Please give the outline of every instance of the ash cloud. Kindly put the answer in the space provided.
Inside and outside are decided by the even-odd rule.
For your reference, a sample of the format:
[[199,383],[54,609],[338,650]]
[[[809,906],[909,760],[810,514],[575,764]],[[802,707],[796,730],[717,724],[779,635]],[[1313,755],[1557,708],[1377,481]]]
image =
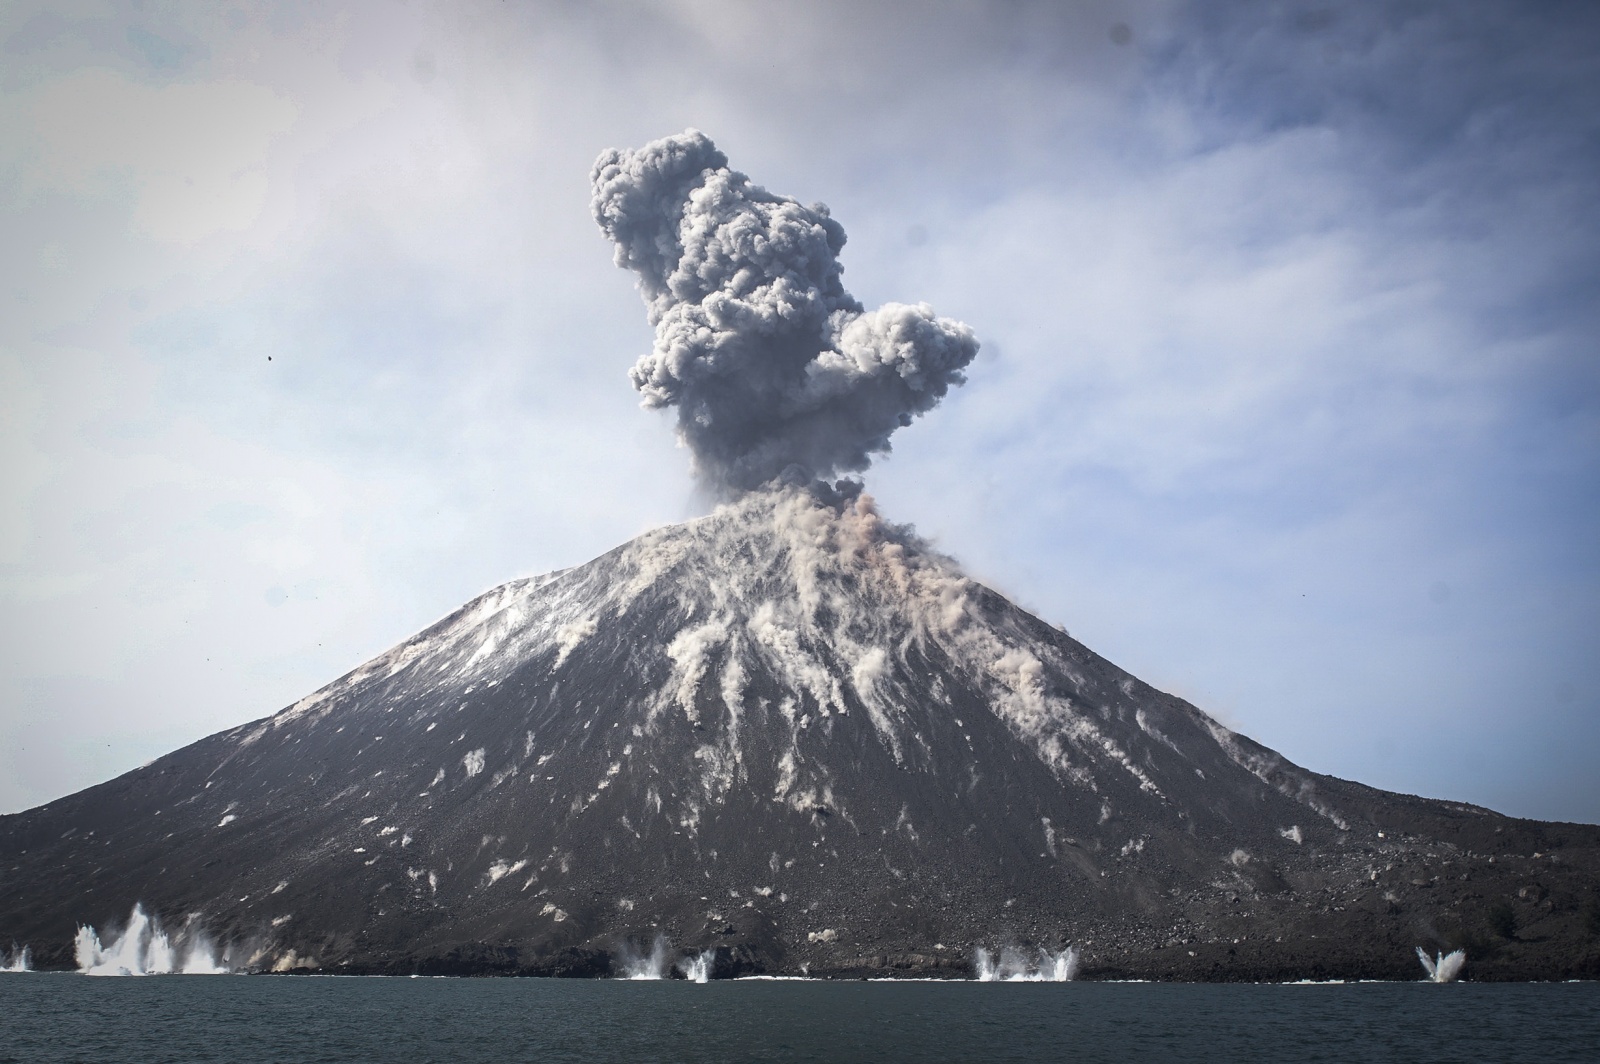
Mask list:
[[647,408],[677,407],[679,438],[691,449],[696,475],[716,492],[729,497],[767,482],[798,465],[812,478],[865,470],[874,455],[890,451],[889,435],[938,404],[979,350],[978,342],[966,324],[936,316],[927,304],[889,303],[868,311],[843,288],[839,258],[846,232],[822,204],[807,206],[751,183],[705,135],[694,129],[633,149],[602,152],[592,171],[593,217],[616,246],[615,262],[635,272],[656,334],[653,348],[629,373]]

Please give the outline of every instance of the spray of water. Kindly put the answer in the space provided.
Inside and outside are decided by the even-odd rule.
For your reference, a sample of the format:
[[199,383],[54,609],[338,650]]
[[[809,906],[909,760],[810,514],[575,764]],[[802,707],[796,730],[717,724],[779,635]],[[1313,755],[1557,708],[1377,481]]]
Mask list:
[[19,948],[14,945],[10,955],[0,952],[0,972],[15,973],[31,972],[31,962],[31,952],[29,947],[25,946]]
[[1076,947],[1070,946],[1053,955],[1045,954],[1049,959],[1048,967],[1041,966],[1041,973],[1046,977],[1047,981],[1064,982],[1075,980],[1079,966],[1079,953]]
[[144,911],[141,904],[136,904],[125,929],[103,945],[93,926],[80,926],[75,941],[75,954],[79,973],[95,976],[130,976],[164,974],[226,974],[231,971],[211,940],[191,921],[173,938],[161,926],[159,920]]
[[1020,951],[1009,947],[1003,948],[997,956],[982,948],[977,949],[974,958],[974,967],[978,981],[1018,981],[1025,982],[1044,981],[1063,982],[1075,980],[1079,966],[1079,952],[1073,945],[1058,952],[1041,950],[1036,962]]
[[1415,949],[1419,959],[1428,974],[1427,981],[1442,983],[1453,982],[1458,978],[1467,958],[1464,950],[1457,950],[1447,954],[1440,953],[1431,958],[1420,946]]
[[223,951],[197,926],[188,930],[184,937],[186,941],[180,970],[180,974],[193,975],[218,975],[231,973]]
[[678,965],[679,969],[689,981],[697,983],[707,983],[710,979],[715,960],[715,950],[706,950],[695,956],[687,957],[680,961]]
[[667,977],[671,966],[668,943],[664,936],[656,936],[647,954],[630,940],[621,946],[622,978],[630,980],[660,980]]

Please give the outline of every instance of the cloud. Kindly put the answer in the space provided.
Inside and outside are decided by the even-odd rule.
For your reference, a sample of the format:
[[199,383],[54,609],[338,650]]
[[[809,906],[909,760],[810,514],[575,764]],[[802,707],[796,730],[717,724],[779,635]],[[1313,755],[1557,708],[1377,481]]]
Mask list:
[[138,232],[163,240],[186,245],[223,230],[243,230],[256,221],[267,199],[268,181],[265,165],[272,141],[292,128],[298,110],[292,102],[264,86],[235,81],[150,86],[106,68],[93,68],[47,83],[12,106],[27,117],[32,142],[24,182],[33,189],[71,190],[85,196],[119,189],[133,199],[132,223]]

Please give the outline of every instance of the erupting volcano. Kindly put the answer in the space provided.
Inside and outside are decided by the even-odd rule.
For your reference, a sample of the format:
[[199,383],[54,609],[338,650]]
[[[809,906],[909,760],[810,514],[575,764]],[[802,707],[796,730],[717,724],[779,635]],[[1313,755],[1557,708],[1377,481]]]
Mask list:
[[[245,968],[350,972],[575,974],[914,973],[1018,979],[1113,975],[1171,978],[1415,977],[1415,944],[1467,946],[1469,976],[1600,975],[1581,922],[1600,854],[1600,828],[1515,821],[1479,808],[1381,792],[1307,771],[1132,676],[964,573],[907,529],[887,521],[851,474],[888,449],[891,432],[934,407],[978,350],[972,331],[917,304],[863,310],[839,282],[843,230],[826,213],[754,186],[694,131],[597,162],[594,212],[648,301],[657,344],[632,373],[649,406],[674,406],[699,479],[721,502],[709,516],[647,533],[582,566],[506,584],[276,715],[205,739],[115,780],[0,822],[0,938],[30,946],[36,967],[71,966],[78,926],[143,907],[175,927],[195,920]],[[1527,941],[1488,941],[1478,911],[1519,890]]]

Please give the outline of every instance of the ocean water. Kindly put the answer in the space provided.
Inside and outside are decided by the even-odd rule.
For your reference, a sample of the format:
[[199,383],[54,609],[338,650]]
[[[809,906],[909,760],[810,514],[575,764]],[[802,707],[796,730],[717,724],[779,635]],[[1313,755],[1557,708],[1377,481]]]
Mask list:
[[792,1061],[969,1061],[1382,1062],[1461,1064],[1466,1061],[1594,1062],[1600,1059],[1600,984],[1464,984],[1234,985],[744,981],[712,983],[544,980],[177,976],[101,979],[62,974],[0,975],[0,1062],[315,1062]]

